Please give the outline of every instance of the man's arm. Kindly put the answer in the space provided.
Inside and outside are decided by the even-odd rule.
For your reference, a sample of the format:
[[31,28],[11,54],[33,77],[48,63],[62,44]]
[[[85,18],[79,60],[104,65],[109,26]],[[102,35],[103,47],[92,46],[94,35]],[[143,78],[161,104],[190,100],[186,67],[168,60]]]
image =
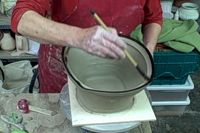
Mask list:
[[51,44],[55,44],[65,46],[67,46],[67,44],[73,44],[76,39],[77,41],[79,36],[76,35],[80,35],[81,29],[77,27],[70,26],[63,24],[55,22],[44,17],[34,11],[26,11],[21,18],[17,27],[17,32],[28,37],[33,38],[37,40],[42,43]]
[[123,51],[126,47],[126,44],[123,42],[121,40],[117,34],[111,33],[98,26],[93,27],[84,29],[56,22],[48,19],[43,16],[48,12],[49,6],[49,0],[34,0],[30,1],[24,0],[18,0],[16,6],[13,11],[12,20],[12,31],[22,34],[21,35],[35,39],[43,43],[56,45],[77,47],[84,50],[89,53],[97,55],[103,57],[116,58],[120,58],[125,56]]
[[162,11],[160,0],[146,0],[145,7],[144,5],[144,10],[145,16],[143,24],[143,39],[144,43],[151,53],[153,54],[153,52],[157,43],[158,38],[161,31],[161,27],[163,22]]
[[153,52],[156,46],[159,35],[161,31],[161,25],[160,25],[156,23],[153,23],[146,25],[143,30],[144,38],[143,37],[144,43],[148,49],[151,53],[153,56]]

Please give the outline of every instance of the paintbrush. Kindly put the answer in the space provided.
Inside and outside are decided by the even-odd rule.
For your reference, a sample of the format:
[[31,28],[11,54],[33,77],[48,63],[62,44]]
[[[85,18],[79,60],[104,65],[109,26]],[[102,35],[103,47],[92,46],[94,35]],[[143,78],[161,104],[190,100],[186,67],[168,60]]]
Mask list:
[[[149,81],[151,79],[142,71],[137,62],[134,58],[132,58],[131,54],[126,50],[124,50],[124,52],[126,56],[129,60],[135,67],[140,74],[142,75],[145,80]],[[90,12],[95,19],[105,30],[110,31],[109,29],[99,16],[98,16],[96,12],[92,10],[90,10]]]

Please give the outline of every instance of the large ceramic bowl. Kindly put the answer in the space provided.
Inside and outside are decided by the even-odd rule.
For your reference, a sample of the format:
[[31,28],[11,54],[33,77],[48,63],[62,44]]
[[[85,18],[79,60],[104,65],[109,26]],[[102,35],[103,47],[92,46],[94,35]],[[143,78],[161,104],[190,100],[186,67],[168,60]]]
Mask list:
[[[92,112],[103,113],[116,112],[131,108],[134,102],[134,95],[143,90],[150,81],[145,80],[136,69],[134,66],[127,58],[119,60],[114,60],[101,58],[87,53],[82,50],[75,48],[65,48],[63,54],[63,58],[69,77],[76,86],[76,97],[80,105],[86,110]],[[145,72],[147,76],[152,78],[153,70],[153,64],[152,57],[147,49],[142,45],[130,39],[122,38],[128,45],[127,49],[134,59],[138,62],[141,69]]]

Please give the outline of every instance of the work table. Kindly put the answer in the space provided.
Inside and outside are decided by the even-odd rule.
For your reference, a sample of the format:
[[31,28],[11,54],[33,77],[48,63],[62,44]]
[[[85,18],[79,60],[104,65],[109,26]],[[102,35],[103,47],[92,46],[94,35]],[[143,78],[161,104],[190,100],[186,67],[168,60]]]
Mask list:
[[[59,95],[57,94],[21,94],[17,95],[11,94],[5,94],[0,96],[0,114],[3,115],[13,113],[22,114],[23,118],[23,122],[25,122],[25,129],[31,133],[76,133],[78,132],[77,128],[75,128],[71,127],[71,125],[70,121],[66,119],[66,118],[62,112],[59,108]],[[26,114],[21,113],[17,108],[17,102],[23,98],[24,98],[30,101],[31,105],[51,110],[56,112],[58,113],[54,116],[49,116],[33,112]],[[4,122],[0,121],[0,125],[4,125],[4,129],[7,130],[6,128],[6,124]],[[0,128],[0,133],[1,131],[1,126]]]
[[[0,97],[0,115],[4,115],[14,113],[21,114],[23,117],[23,122],[25,123],[25,127],[28,132],[29,130],[29,133],[78,133],[80,132],[80,128],[73,127],[71,126],[71,122],[67,119],[66,118],[63,112],[60,108],[59,101],[59,94],[1,94]],[[20,112],[17,108],[17,103],[20,99],[24,99],[24,98],[28,100],[29,101],[31,105],[38,107],[48,109],[57,112],[57,114],[53,116],[49,116],[33,112],[29,112],[28,114],[24,114]],[[151,133],[151,129],[149,123],[142,123],[141,127],[144,133]],[[7,126],[1,119],[0,122],[0,132],[4,131],[3,133],[8,130]],[[139,133],[139,129],[137,128],[132,132],[137,133]],[[16,128],[12,128],[14,127],[13,125],[11,129],[16,129]]]

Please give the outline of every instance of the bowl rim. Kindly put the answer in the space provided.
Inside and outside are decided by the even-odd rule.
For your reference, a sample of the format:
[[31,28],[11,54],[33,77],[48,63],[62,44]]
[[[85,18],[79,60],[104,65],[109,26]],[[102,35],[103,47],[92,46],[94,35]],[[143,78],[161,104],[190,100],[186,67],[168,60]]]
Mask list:
[[64,65],[69,77],[72,78],[73,82],[74,80],[75,82],[78,86],[81,86],[78,88],[82,88],[81,89],[97,93],[98,92],[106,93],[110,94],[112,93],[117,94],[122,93],[131,92],[135,90],[138,90],[144,87],[150,83],[151,83],[151,82],[153,79],[154,72],[154,68],[153,57],[150,52],[143,44],[136,40],[132,38],[126,36],[120,35],[120,37],[128,39],[137,43],[142,47],[143,47],[145,51],[146,51],[148,56],[149,56],[150,62],[153,62],[151,63],[152,73],[150,79],[145,83],[135,88],[123,91],[110,91],[94,90],[89,88],[89,87],[82,85],[82,83],[75,78],[74,77],[67,66],[67,58],[64,58],[67,56],[64,56],[67,50],[67,52],[68,52],[70,48],[68,47],[63,47],[62,52],[62,58]]
[[[181,6],[186,9],[198,9],[199,7],[196,3],[190,2],[185,2],[184,4],[183,2]],[[192,8],[187,8],[190,7]]]

